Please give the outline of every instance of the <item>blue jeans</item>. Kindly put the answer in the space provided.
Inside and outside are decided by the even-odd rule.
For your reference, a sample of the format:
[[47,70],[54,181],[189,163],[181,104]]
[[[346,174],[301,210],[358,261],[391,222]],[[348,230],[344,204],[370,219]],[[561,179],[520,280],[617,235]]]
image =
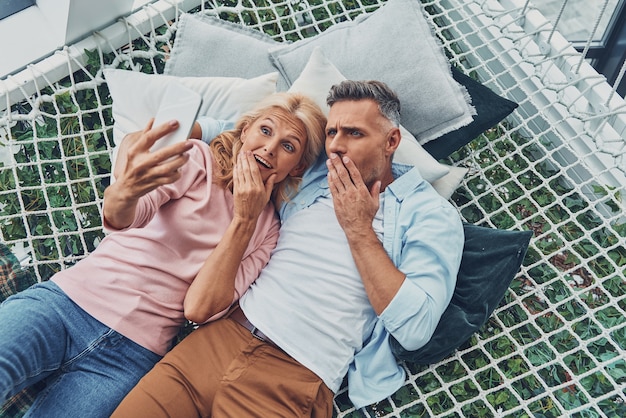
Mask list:
[[52,281],[37,284],[24,291],[10,297],[0,305],[0,403],[27,386],[45,379],[46,385],[25,417],[65,417],[108,417],[141,377],[151,369],[161,357],[102,324],[79,307]]

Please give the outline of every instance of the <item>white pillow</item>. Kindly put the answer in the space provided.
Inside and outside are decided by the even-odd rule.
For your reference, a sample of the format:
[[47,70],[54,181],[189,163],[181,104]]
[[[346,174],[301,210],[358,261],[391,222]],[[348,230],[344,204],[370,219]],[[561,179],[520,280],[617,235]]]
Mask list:
[[[395,162],[416,166],[425,180],[432,184],[440,194],[448,199],[456,188],[467,171],[465,168],[450,167],[438,162],[426,151],[422,147],[411,133],[401,126],[402,140],[394,155]],[[297,92],[305,94],[313,99],[327,115],[330,110],[326,102],[326,98],[331,86],[346,79],[339,71],[324,55],[320,47],[315,47],[304,69],[289,89],[290,92]],[[449,179],[445,177],[451,172],[451,168],[455,169],[453,174]],[[463,170],[463,175],[459,176]]]
[[217,119],[234,120],[243,112],[250,110],[259,102],[276,91],[277,72],[270,73],[251,79],[228,77],[180,77],[156,74],[149,74],[133,71],[114,69],[104,69],[104,73],[113,102],[112,110],[114,121],[113,134],[116,147],[128,133],[143,129],[151,118],[156,114],[157,108],[165,93],[165,87],[174,79],[201,94],[203,101],[198,115],[208,115]]
[[431,183],[434,189],[442,196],[447,200],[451,197],[454,192],[460,185],[470,168],[454,166],[449,166],[450,170],[449,173],[437,180]]

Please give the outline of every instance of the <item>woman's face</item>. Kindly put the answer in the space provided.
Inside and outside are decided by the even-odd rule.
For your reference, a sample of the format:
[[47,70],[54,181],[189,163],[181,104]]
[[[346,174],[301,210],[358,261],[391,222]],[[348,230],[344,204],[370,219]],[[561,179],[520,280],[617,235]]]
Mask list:
[[242,151],[251,151],[255,158],[264,182],[271,174],[276,173],[276,183],[285,179],[288,175],[297,176],[301,175],[304,170],[304,166],[301,162],[307,139],[306,132],[302,123],[298,120],[281,112],[272,112],[264,115],[244,128],[241,135],[242,145]]

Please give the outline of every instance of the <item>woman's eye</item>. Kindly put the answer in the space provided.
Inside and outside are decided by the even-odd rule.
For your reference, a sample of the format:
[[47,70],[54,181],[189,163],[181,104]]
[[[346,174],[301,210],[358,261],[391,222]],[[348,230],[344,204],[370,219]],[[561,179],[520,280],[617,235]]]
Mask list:
[[286,143],[285,142],[284,147],[288,152],[293,152],[295,151],[295,147],[291,144],[290,143]]
[[269,128],[265,127],[261,127],[261,132],[266,135],[270,135],[271,132]]

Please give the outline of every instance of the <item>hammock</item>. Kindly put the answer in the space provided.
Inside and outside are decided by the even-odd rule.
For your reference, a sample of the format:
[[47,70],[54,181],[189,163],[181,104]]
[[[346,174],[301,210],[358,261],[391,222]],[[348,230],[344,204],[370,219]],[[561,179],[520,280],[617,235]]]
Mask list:
[[[626,417],[626,282],[626,254],[623,192],[626,185],[626,103],[530,3],[519,0],[422,0],[434,29],[453,65],[520,106],[505,120],[448,157],[445,163],[470,169],[451,199],[466,222],[502,229],[531,230],[534,235],[520,272],[488,323],[452,355],[429,367],[405,363],[408,376],[405,385],[396,394],[364,411],[355,411],[342,388],[335,398],[336,417],[378,416],[393,417],[424,416],[535,416]],[[149,73],[163,73],[166,56],[173,47],[179,16],[184,12],[211,15],[264,32],[278,41],[293,41],[318,34],[334,24],[376,10],[386,0],[350,0],[327,2],[320,0],[222,0],[208,1],[156,0],[118,22],[0,82],[0,239],[40,281],[86,257],[103,237],[101,214],[103,189],[108,185],[113,144],[111,99],[101,70],[108,68],[126,68]],[[2,416],[15,416],[15,408],[7,405],[0,411]]]

